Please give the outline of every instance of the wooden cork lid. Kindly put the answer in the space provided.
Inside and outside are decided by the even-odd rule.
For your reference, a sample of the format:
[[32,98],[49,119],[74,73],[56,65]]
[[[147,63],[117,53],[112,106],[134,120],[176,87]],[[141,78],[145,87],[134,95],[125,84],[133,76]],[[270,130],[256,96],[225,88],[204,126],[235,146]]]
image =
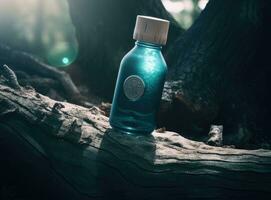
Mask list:
[[137,18],[135,27],[133,37],[136,40],[162,45],[166,44],[169,27],[169,22],[168,20],[147,16],[138,15]]

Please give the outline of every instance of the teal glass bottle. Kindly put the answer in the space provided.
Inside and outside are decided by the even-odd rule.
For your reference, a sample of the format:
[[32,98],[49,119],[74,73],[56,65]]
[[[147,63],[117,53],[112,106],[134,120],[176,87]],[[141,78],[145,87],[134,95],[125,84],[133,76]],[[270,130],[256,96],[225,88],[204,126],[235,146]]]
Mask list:
[[115,89],[109,121],[112,127],[126,133],[141,133],[145,134],[150,133],[156,128],[156,115],[159,108],[160,101],[165,80],[167,69],[166,63],[161,52],[162,44],[165,44],[167,36],[169,22],[161,19],[143,16],[138,16],[134,34],[134,39],[138,39],[137,40],[133,49],[125,55],[121,62]]

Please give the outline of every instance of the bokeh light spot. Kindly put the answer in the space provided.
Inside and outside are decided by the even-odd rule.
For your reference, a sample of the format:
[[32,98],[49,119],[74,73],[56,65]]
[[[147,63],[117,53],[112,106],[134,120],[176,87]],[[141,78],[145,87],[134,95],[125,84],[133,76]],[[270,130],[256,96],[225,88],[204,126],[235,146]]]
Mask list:
[[68,64],[69,63],[69,59],[66,57],[65,56],[62,60],[63,64]]
[[57,42],[50,48],[50,52],[47,57],[47,60],[50,65],[58,67],[67,67],[71,65],[76,59],[78,54],[78,46],[68,42]]

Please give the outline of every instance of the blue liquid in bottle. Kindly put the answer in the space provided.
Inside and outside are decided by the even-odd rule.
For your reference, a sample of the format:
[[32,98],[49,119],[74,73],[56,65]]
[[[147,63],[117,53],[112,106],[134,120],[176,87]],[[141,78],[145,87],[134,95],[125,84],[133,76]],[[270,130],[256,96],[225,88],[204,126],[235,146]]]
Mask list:
[[[140,133],[147,134],[152,132],[156,127],[156,115],[159,108],[160,101],[167,71],[167,66],[165,61],[161,52],[162,47],[159,42],[155,43],[147,42],[143,40],[137,40],[133,49],[125,55],[121,62],[116,85],[112,105],[109,122],[112,127],[120,131],[127,133]],[[147,18],[147,20],[156,20],[156,18]],[[158,41],[154,38],[147,41]],[[153,28],[150,23],[149,29]],[[168,22],[163,19],[163,23]],[[154,30],[149,30],[148,34]],[[168,29],[166,31],[167,34]]]

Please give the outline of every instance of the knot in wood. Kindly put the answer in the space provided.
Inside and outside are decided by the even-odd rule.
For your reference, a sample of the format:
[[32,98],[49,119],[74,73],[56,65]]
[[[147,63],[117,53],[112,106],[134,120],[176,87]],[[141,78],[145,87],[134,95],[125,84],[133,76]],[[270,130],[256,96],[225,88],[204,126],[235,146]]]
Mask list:
[[60,109],[64,108],[66,107],[62,104],[58,102],[56,102],[53,107],[52,110],[52,112],[60,114],[58,113],[60,113]]

